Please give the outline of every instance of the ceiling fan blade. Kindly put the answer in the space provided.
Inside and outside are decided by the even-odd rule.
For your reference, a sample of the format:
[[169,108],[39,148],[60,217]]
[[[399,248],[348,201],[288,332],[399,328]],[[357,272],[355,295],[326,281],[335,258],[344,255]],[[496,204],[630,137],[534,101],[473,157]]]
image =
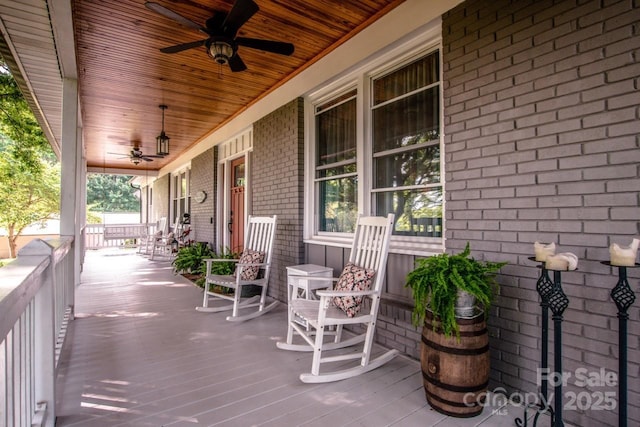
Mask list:
[[241,26],[250,19],[253,15],[259,11],[258,5],[252,0],[236,0],[236,1],[222,25],[222,30],[225,35],[232,38],[234,37]]
[[117,153],[109,152],[105,154],[116,156],[119,156],[115,158],[118,159],[122,159],[129,158],[132,156],[122,153]]
[[157,13],[175,21],[186,27],[194,29],[202,32],[208,35],[206,29],[196,23],[185,17],[157,3],[153,2],[145,2],[145,6],[149,9]]
[[163,158],[166,156],[162,155],[153,155],[145,154],[144,157],[153,158]]
[[176,53],[193,48],[197,47],[204,46],[207,40],[207,39],[197,41],[184,43],[168,47],[162,48],[159,50],[163,53],[170,53],[168,54]]
[[142,157],[138,157],[138,158],[143,160],[149,162],[153,161],[153,159],[149,158],[146,156],[140,156]]
[[250,48],[257,49],[278,54],[285,55],[289,55],[293,54],[294,50],[294,45],[290,43],[275,41],[251,38],[238,37],[234,40],[238,45]]
[[246,70],[247,68],[245,64],[237,53],[231,57],[228,61],[228,64],[232,72],[238,72]]

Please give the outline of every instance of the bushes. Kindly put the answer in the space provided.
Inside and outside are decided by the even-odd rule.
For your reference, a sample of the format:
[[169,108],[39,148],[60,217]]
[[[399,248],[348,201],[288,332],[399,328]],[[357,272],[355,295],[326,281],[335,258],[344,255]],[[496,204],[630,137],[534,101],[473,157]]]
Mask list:
[[203,261],[205,259],[214,257],[214,253],[207,245],[201,244],[194,244],[196,245],[186,246],[179,249],[177,254],[172,263],[176,272],[186,272],[194,274],[204,274],[203,270],[205,265]]
[[[219,254],[213,251],[206,245],[200,243],[180,248],[175,258],[172,263],[176,272],[189,273],[192,275],[192,279],[200,287],[204,287],[204,276],[206,273],[206,268],[205,259],[215,259],[222,260],[227,259],[231,260],[239,258],[239,254],[227,248],[222,248]],[[235,269],[235,262],[219,261],[215,261],[212,265],[212,274],[221,275],[232,275]]]

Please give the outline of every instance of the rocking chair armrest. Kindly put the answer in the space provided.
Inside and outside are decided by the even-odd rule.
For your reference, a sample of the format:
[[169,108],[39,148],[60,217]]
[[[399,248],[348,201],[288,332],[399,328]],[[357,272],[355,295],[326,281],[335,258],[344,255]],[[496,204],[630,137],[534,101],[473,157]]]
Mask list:
[[219,262],[234,262],[236,263],[240,260],[236,259],[217,259],[210,258],[206,259],[201,260],[206,263]]
[[270,265],[267,263],[239,263],[239,261],[236,265],[238,266],[236,267],[250,267],[255,266],[260,267],[264,267]]
[[373,290],[354,291],[350,291],[344,290],[346,291],[324,290],[317,290],[316,293],[317,296],[327,298],[335,297],[354,296],[365,296],[372,295],[377,293],[377,291]]

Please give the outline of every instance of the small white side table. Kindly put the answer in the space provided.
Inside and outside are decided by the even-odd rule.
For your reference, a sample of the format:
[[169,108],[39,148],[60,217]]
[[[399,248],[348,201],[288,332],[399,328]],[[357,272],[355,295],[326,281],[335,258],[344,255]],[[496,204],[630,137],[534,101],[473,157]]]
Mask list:
[[318,281],[303,279],[292,279],[291,276],[326,277],[333,277],[333,268],[312,264],[305,264],[287,267],[288,285],[288,299],[303,297],[307,299],[315,299],[314,290],[319,289],[323,289],[332,287],[332,283],[326,280]]

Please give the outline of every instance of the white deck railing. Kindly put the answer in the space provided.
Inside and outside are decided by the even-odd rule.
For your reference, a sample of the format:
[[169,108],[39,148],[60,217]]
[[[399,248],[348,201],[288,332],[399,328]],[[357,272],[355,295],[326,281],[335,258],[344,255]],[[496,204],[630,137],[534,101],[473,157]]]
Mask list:
[[0,427],[21,426],[55,426],[55,383],[59,357],[64,340],[68,320],[73,316],[74,295],[73,238],[58,238],[45,241],[37,239],[22,248],[14,261],[0,269]]

